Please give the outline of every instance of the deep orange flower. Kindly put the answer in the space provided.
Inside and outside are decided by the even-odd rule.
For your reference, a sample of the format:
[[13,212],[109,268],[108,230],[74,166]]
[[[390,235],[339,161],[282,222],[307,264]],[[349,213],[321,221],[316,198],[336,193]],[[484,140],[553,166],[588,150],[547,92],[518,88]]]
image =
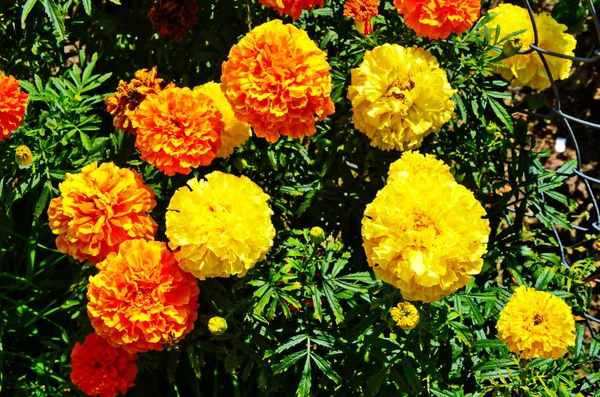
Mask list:
[[312,10],[314,6],[323,7],[324,0],[259,0],[259,3],[273,8],[280,13],[281,16],[285,14],[291,16],[294,20],[298,19],[304,9]]
[[452,33],[461,34],[471,28],[479,16],[481,5],[480,0],[434,0],[394,0],[394,5],[398,12],[404,16],[404,21],[406,25],[415,31],[418,36],[425,36],[431,39],[443,39],[448,37]]
[[133,170],[118,167],[113,163],[105,163],[99,166],[95,162],[83,168],[80,174],[66,174],[66,179],[59,186],[62,195],[51,200],[48,211],[49,223],[53,233],[58,235],[56,245],[59,250],[81,261],[87,259],[94,263],[101,261],[111,252],[116,252],[120,244],[127,240],[142,238],[153,239],[158,226],[148,213],[156,204],[153,190],[145,185],[140,174]]
[[199,288],[195,277],[180,268],[174,256],[167,248],[164,242],[140,240],[129,240],[120,246],[118,253],[112,253],[102,262],[97,265],[101,272],[90,278],[87,289],[88,313],[92,325],[98,334],[106,339],[114,346],[121,346],[129,352],[144,352],[152,350],[161,350],[173,340],[181,340],[192,330],[197,316]]
[[81,391],[90,396],[115,397],[119,392],[125,394],[129,388],[133,386],[138,370],[135,362],[137,355],[129,353],[122,349],[113,347],[105,340],[96,334],[92,333],[87,335],[83,344],[76,343],[71,353],[71,380]]
[[349,0],[345,3],[343,15],[347,17],[355,19],[355,26],[358,31],[365,35],[373,34],[373,27],[371,23],[372,18],[378,15],[378,8],[380,4],[380,0]]
[[17,130],[21,123],[27,106],[27,101],[29,97],[27,93],[20,91],[20,83],[12,76],[5,76],[0,70],[0,141],[10,137],[12,131]]
[[252,126],[257,136],[264,137],[270,142],[277,141],[280,134],[296,138],[313,135],[316,131],[315,119],[322,120],[334,112],[334,106],[330,98],[331,84],[330,67],[326,60],[326,55],[309,37],[307,33],[289,24],[284,24],[279,20],[273,20],[254,29],[232,47],[228,59],[222,66],[222,89],[233,108],[236,117]]
[[192,167],[205,166],[210,164],[221,146],[221,135],[225,125],[222,115],[210,97],[202,92],[194,92],[187,88],[170,87],[157,94],[149,95],[139,107],[137,112],[132,117],[133,125],[137,130],[135,146],[140,150],[142,159],[152,164],[170,177],[176,173],[189,174]]
[[197,24],[197,19],[196,15],[199,9],[199,6],[196,0],[155,0],[154,4],[148,13],[148,17],[154,26],[159,36],[171,35],[175,35],[174,41],[181,41],[183,37],[191,28]]
[[175,86],[171,83],[167,84],[163,79],[157,78],[157,68],[155,65],[152,70],[144,69],[138,70],[135,74],[134,78],[128,83],[121,80],[115,94],[105,98],[105,103],[107,106],[107,110],[113,117],[113,123],[115,127],[125,132],[135,133],[135,128],[132,126],[130,117],[134,114],[138,107],[147,95],[157,93],[168,87]]

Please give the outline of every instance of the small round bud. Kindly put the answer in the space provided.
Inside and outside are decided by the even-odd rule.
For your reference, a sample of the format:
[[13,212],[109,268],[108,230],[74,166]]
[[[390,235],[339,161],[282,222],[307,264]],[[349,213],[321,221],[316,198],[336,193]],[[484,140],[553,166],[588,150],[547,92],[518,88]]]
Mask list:
[[316,245],[320,245],[325,239],[326,237],[325,233],[323,229],[317,226],[313,227],[310,231],[310,239],[312,243]]
[[234,167],[239,171],[242,171],[248,167],[248,162],[242,157],[236,157],[233,162]]
[[15,149],[15,160],[18,165],[23,168],[27,167],[31,164],[33,160],[33,156],[31,151],[27,146],[23,145],[20,146]]
[[221,335],[227,330],[228,326],[226,321],[223,317],[215,316],[210,319],[208,323],[208,328],[210,332],[214,335]]
[[503,44],[502,57],[504,58],[508,58],[513,56],[517,54],[520,50],[522,46],[522,41],[518,38],[513,38],[508,40]]
[[416,327],[420,319],[419,311],[414,305],[409,302],[400,302],[397,306],[392,308],[390,311],[392,318],[396,324],[400,327],[405,330],[410,330]]

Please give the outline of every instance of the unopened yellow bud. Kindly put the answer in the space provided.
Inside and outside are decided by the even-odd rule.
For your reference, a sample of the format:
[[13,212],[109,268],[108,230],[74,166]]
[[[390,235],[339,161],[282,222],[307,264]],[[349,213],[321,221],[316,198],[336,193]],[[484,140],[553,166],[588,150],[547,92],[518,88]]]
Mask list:
[[33,156],[31,151],[27,146],[23,145],[20,146],[15,149],[15,160],[17,164],[21,167],[27,167],[31,164],[33,160]]
[[313,227],[310,231],[310,239],[312,243],[316,245],[320,245],[325,239],[326,238],[325,233],[323,229],[317,226]]
[[208,328],[211,333],[215,335],[220,335],[227,331],[228,326],[226,321],[223,317],[215,316],[210,319],[208,323]]
[[503,58],[507,58],[511,57],[515,55],[519,52],[522,47],[522,41],[518,38],[513,38],[506,41],[503,46],[502,54]]

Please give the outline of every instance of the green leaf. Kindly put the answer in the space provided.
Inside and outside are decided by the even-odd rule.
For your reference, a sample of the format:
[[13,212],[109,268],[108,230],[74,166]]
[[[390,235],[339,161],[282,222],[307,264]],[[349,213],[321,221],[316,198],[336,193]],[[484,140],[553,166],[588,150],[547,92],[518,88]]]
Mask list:
[[92,10],[91,0],[82,0],[82,1],[86,14],[91,16],[91,8]]
[[311,364],[310,354],[308,354],[305,363],[300,383],[298,388],[297,393],[300,397],[310,397],[311,377]]
[[489,103],[492,109],[496,115],[502,122],[510,132],[514,132],[514,127],[512,119],[506,110],[505,107],[495,100],[490,98]]
[[330,379],[336,383],[338,383],[341,381],[341,377],[331,368],[331,364],[320,356],[316,354],[311,354],[310,356],[313,360],[319,369]]
[[535,284],[535,289],[540,290],[542,290],[546,288],[555,275],[555,270],[551,267],[545,267],[542,272],[538,277]]
[[61,11],[58,5],[52,0],[42,0],[46,13],[50,19],[54,27],[54,32],[57,37],[57,39],[60,43],[66,39],[66,32],[64,23],[64,19]]
[[46,209],[46,205],[48,201],[52,188],[50,182],[46,183],[45,182],[41,193],[36,203],[34,211],[34,218],[39,218],[44,210]]
[[27,17],[38,0],[27,0],[23,8],[21,16],[21,22],[22,28],[25,28],[25,21]]
[[272,369],[275,374],[281,373],[285,371],[295,363],[308,354],[308,350],[304,349],[293,353],[287,356],[279,363],[272,366]]
[[79,129],[79,133],[82,145],[86,151],[90,151],[91,147],[92,147],[90,138],[87,134],[80,130]]

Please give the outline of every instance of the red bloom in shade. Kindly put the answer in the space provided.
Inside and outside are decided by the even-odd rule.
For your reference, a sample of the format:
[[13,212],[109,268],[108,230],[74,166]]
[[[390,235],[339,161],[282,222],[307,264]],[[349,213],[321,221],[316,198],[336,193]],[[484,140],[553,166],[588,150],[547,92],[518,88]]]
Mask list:
[[380,4],[380,0],[349,0],[345,3],[343,15],[347,17],[355,19],[355,26],[358,31],[365,35],[373,34],[373,27],[371,23],[372,18],[378,15],[378,8]]
[[6,76],[0,72],[0,141],[10,137],[12,131],[17,130],[23,119],[27,104],[28,94],[20,91],[20,83],[12,76]]
[[155,0],[153,7],[148,13],[148,17],[154,26],[159,36],[171,35],[175,35],[174,41],[181,41],[183,37],[191,28],[197,24],[197,19],[196,15],[199,9],[199,6],[196,0]]
[[124,349],[111,346],[108,342],[93,332],[87,335],[83,344],[76,343],[71,353],[71,380],[78,388],[89,396],[114,397],[120,392],[125,394],[129,388],[133,386],[138,370],[135,362],[137,355],[126,352]]
[[323,7],[324,0],[259,0],[259,3],[273,8],[277,11],[282,15],[286,14],[291,16],[294,20],[298,19],[304,9],[311,10],[313,9],[313,6]]

